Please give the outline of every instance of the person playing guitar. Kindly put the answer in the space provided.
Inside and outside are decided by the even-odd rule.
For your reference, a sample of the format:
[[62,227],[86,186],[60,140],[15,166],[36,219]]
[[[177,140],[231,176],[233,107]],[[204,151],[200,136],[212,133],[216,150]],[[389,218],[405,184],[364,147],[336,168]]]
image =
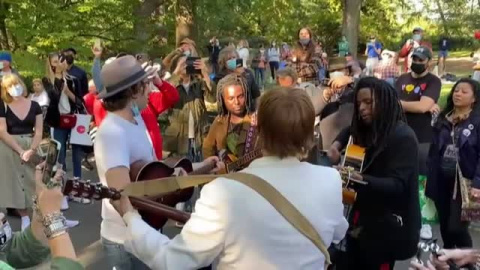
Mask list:
[[[155,160],[155,153],[140,113],[148,104],[148,78],[154,70],[145,71],[133,56],[128,55],[116,59],[102,68],[101,77],[104,87],[97,97],[103,100],[103,105],[108,112],[97,132],[94,148],[98,173],[101,183],[117,190],[121,190],[131,182],[130,173],[131,165],[138,161],[151,162]],[[112,206],[108,200],[103,200],[102,205],[102,218],[101,231],[102,243],[105,248],[109,265],[108,269],[114,268],[123,270],[136,269],[150,269],[123,248],[127,228],[122,218]],[[214,157],[204,161],[203,163],[217,163],[218,158]]]
[[[252,187],[263,182],[274,197],[290,203],[292,212],[300,212],[306,226],[323,240],[324,247],[343,238],[348,226],[343,214],[340,174],[335,169],[314,165],[301,161],[313,145],[314,109],[311,100],[304,91],[299,89],[275,88],[261,96],[258,112],[258,135],[263,157],[253,161],[247,168],[238,173],[219,177],[204,185],[199,199],[196,203],[195,210],[179,235],[171,239],[147,225],[130,203],[129,197],[124,194],[113,204],[127,225],[125,248],[140,259],[152,269],[197,269],[213,264],[213,269],[317,269],[322,270],[329,256],[326,248],[322,249],[288,220],[287,215],[280,214],[282,208],[266,198],[266,193]],[[234,175],[249,178],[251,185],[234,181]]]
[[[236,74],[230,74],[220,80],[217,86],[217,94],[218,114],[209,130],[209,132],[203,143],[203,153],[205,157],[219,156],[227,163],[233,162],[245,155],[254,151],[257,139],[257,133],[255,120],[256,114],[250,111],[251,106],[248,103],[246,80],[244,77]],[[248,166],[248,161],[239,168]]]
[[[364,162],[357,162],[359,171],[351,171],[346,167],[338,167],[339,171],[347,173],[347,180],[351,179],[355,182],[363,181],[365,183],[352,186],[357,192],[357,196],[352,208],[350,220],[350,229],[346,239],[346,258],[338,260],[336,268],[340,270],[361,269],[392,269],[396,260],[404,260],[410,258],[416,254],[420,228],[420,215],[418,193],[418,144],[413,130],[406,124],[404,115],[397,95],[394,88],[384,81],[371,77],[360,79],[354,90],[354,112],[351,127],[347,128],[340,133],[330,149],[328,154],[333,164],[338,164],[341,150],[346,147],[349,140],[359,147],[353,147],[357,157],[361,155],[360,147],[365,149]],[[355,164],[355,160],[350,157],[344,164]]]

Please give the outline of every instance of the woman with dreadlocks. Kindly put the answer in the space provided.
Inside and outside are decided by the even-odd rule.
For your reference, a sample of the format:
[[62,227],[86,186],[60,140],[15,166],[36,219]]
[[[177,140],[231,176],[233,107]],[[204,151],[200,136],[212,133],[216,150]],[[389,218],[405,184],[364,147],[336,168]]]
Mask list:
[[250,102],[249,91],[247,91],[247,83],[245,77],[234,73],[226,76],[220,80],[217,86],[217,93],[218,115],[211,126],[208,134],[203,143],[203,153],[205,157],[216,156],[222,155],[227,162],[232,161],[252,151],[256,143],[256,129],[254,121],[255,116],[250,110]]
[[352,208],[350,224],[350,232],[346,238],[346,255],[348,259],[340,262],[336,269],[393,269],[395,261],[410,258],[416,253],[419,239],[420,223],[420,217],[418,191],[418,144],[413,130],[406,124],[403,112],[395,89],[387,83],[372,77],[360,79],[354,91],[354,112],[351,126],[340,133],[329,152],[332,162],[338,163],[340,150],[345,147],[350,139],[353,143],[365,149],[365,158],[361,172],[354,172],[350,175],[351,179],[367,182],[353,187],[357,192],[357,196]]

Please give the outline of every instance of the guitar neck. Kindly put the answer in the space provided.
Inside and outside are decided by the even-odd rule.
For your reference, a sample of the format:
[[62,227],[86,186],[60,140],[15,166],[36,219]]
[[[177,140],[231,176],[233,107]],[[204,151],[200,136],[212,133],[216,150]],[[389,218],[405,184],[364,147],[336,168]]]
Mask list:
[[185,223],[189,220],[191,214],[185,213],[187,212],[180,211],[174,208],[145,198],[135,197],[129,197],[131,202],[134,207],[141,210],[152,214],[169,218],[178,222]]
[[256,149],[256,150],[250,152],[245,155],[239,159],[233,162],[226,165],[227,167],[227,171],[230,172],[231,172],[243,167],[248,164],[255,159],[261,155],[261,151],[260,149]]

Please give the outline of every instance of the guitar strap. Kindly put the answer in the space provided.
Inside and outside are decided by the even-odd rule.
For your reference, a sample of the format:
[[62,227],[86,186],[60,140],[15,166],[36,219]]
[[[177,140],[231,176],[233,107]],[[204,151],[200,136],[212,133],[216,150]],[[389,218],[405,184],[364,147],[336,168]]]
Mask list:
[[256,122],[256,113],[254,113],[251,118],[250,126],[247,132],[246,140],[245,142],[244,155],[250,152],[254,149],[255,143],[256,133],[257,129],[255,125],[251,124],[255,122]]
[[170,177],[147,181],[136,182],[130,183],[122,193],[128,196],[135,196],[139,197],[146,196],[152,196],[175,191],[179,189],[195,186],[209,182],[219,177],[222,177],[239,182],[249,187],[254,190],[268,201],[287,221],[314,244],[324,256],[327,264],[331,264],[330,257],[328,250],[318,233],[313,226],[303,214],[277,190],[266,181],[259,177],[252,174],[242,173],[235,173],[226,175],[204,175],[176,177]]

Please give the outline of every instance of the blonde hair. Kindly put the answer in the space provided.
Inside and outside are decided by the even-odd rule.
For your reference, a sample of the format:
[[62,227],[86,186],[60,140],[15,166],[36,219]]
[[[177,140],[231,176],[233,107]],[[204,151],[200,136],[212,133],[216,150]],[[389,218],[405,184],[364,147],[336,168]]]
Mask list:
[[241,46],[243,48],[249,48],[249,44],[247,40],[243,39],[239,41],[239,46]]
[[26,86],[24,83],[17,75],[13,74],[7,74],[9,75],[5,75],[2,79],[1,86],[1,97],[4,102],[8,104],[12,102],[13,100],[12,96],[8,93],[8,89],[15,85],[20,84],[23,88],[23,96],[27,98],[28,92]]

